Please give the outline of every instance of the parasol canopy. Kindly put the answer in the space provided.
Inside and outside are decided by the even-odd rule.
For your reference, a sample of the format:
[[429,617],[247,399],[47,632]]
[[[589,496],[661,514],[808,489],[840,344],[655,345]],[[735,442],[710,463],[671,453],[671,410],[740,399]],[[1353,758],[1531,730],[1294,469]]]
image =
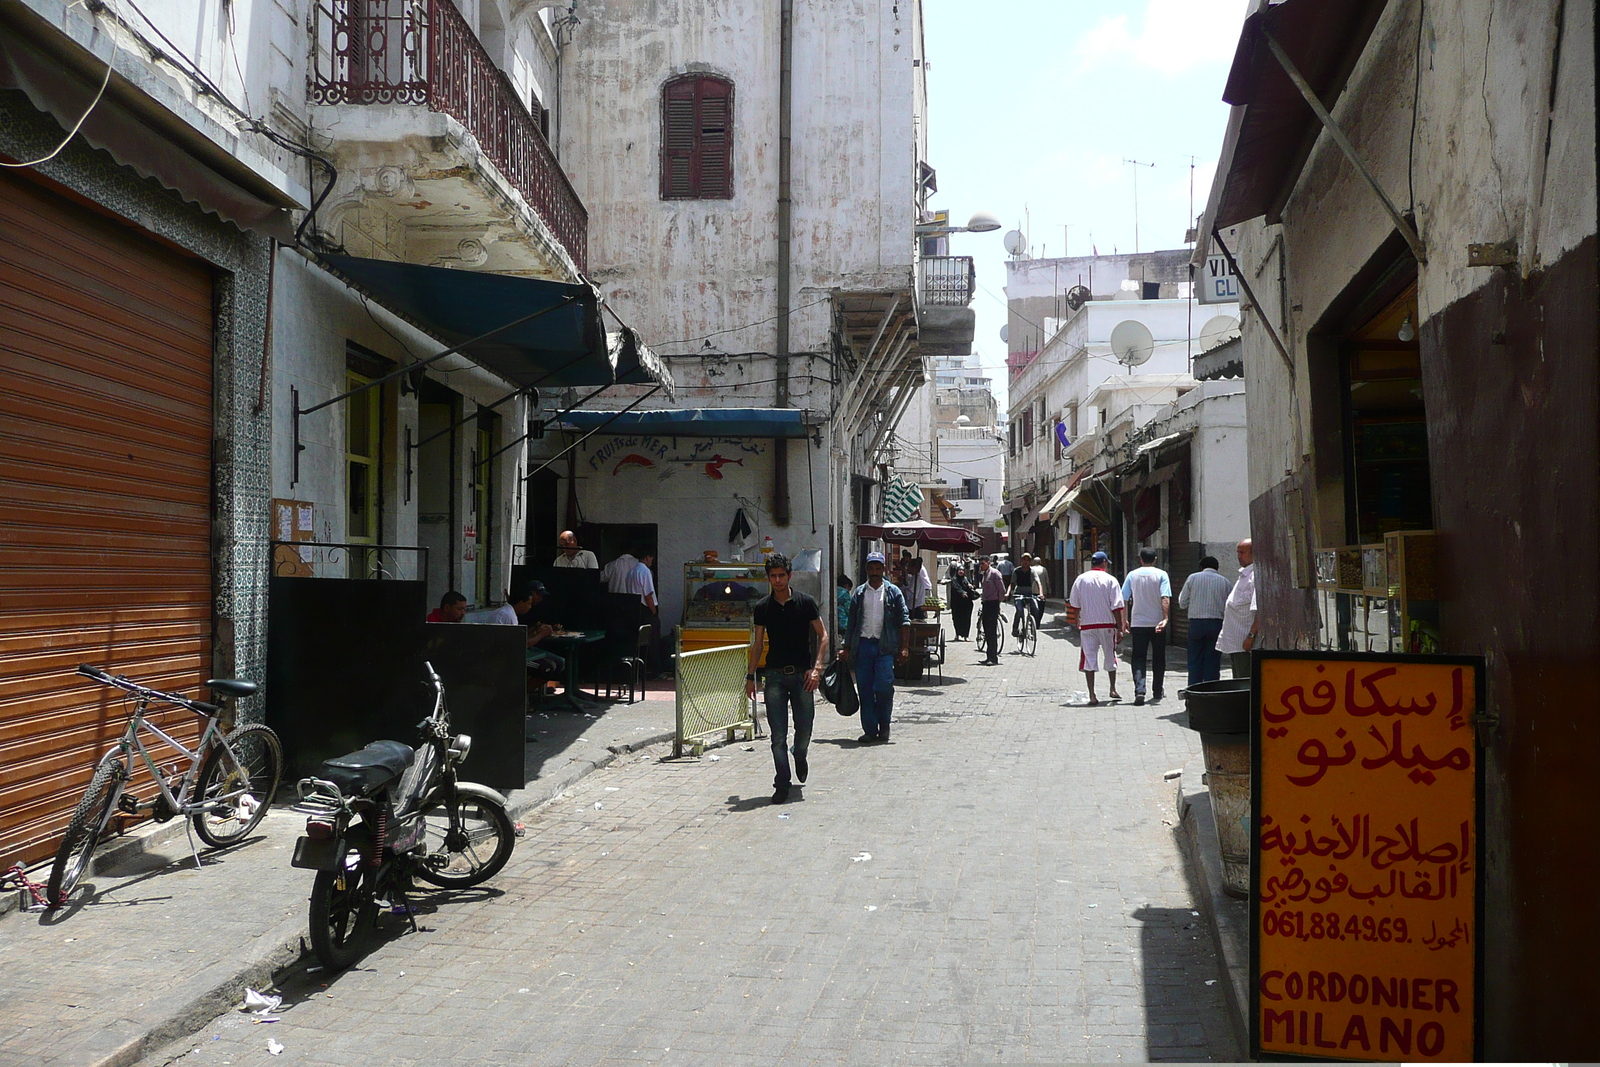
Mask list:
[[891,544],[908,546],[915,545],[922,548],[954,550],[981,548],[983,542],[975,532],[966,528],[933,524],[922,519],[896,524],[859,524],[857,528],[859,539],[882,540]]

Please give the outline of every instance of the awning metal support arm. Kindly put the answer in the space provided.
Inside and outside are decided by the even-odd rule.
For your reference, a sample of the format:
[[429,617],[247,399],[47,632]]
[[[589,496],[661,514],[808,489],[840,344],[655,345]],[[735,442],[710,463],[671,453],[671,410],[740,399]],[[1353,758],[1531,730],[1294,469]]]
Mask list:
[[1293,381],[1296,375],[1294,362],[1270,320],[1263,312],[1257,299],[1231,251],[1224,242],[1219,229],[1213,228],[1212,237],[1222,252],[1249,302],[1249,308],[1254,314],[1258,322],[1264,327],[1280,354]]
[[1270,32],[1263,27],[1261,32],[1275,58],[1332,138],[1377,196],[1399,232],[1406,241],[1419,264],[1426,264],[1425,245],[1411,223],[1398,210],[1377,180],[1357,154],[1354,147],[1308,83]]
[[[547,420],[542,420],[547,424],[563,417],[600,393],[611,387],[609,383],[594,390],[561,412]],[[530,430],[505,446],[479,461],[478,466],[484,466],[529,438],[533,434]]]
[[523,386],[487,405],[479,405],[472,414],[464,416],[426,438],[409,445],[413,449],[418,449],[476,419],[481,411],[495,409],[510,400],[529,392],[532,386]]
[[660,390],[662,386],[658,383],[648,392],[643,394],[632,403],[619,411],[555,455],[547,459],[537,467],[523,476],[523,481],[527,481],[573,450],[579,445],[602,430]]

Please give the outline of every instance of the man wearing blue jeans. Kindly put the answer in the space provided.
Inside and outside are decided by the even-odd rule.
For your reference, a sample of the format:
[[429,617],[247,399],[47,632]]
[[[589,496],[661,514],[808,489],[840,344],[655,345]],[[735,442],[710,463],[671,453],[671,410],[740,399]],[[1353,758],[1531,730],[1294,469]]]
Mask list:
[[1221,630],[1225,605],[1231,588],[1229,581],[1218,572],[1219,562],[1215,557],[1207,556],[1200,561],[1201,570],[1189,576],[1182,587],[1178,599],[1179,607],[1187,612],[1189,620],[1187,658],[1189,685],[1220,679],[1221,655],[1217,650],[1217,639]]
[[893,669],[896,662],[908,660],[910,635],[907,606],[904,595],[898,587],[884,581],[886,562],[881,552],[868,554],[866,567],[867,581],[852,593],[845,639],[839,654],[846,664],[854,666],[857,678],[863,734],[860,743],[884,743],[889,740],[893,695]]
[[[765,641],[768,645],[765,667],[760,671],[776,773],[772,803],[786,803],[792,786],[788,747],[788,728],[791,717],[794,725],[794,777],[803,784],[808,778],[808,749],[814,721],[814,693],[819,684],[826,655],[826,631],[815,599],[790,588],[791,566],[787,556],[775,553],[766,561],[766,574],[772,593],[753,604],[754,629],[749,651],[746,693],[753,698],[758,678],[757,668]],[[816,651],[811,650],[813,636],[816,640]]]

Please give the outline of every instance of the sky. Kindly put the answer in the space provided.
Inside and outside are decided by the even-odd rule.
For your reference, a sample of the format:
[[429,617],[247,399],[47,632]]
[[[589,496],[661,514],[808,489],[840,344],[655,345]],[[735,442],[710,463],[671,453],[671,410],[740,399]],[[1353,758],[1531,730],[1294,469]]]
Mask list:
[[[979,289],[972,305],[977,315],[974,351],[993,375],[1002,410],[1006,408],[1003,341],[1005,264],[1002,235],[1013,227],[1027,231],[1035,257],[1135,251],[1134,175],[1137,170],[1138,251],[1184,247],[1185,232],[1205,205],[1229,110],[1220,98],[1248,0],[993,0],[985,5],[949,0],[923,0],[928,68],[930,162],[937,172],[939,190],[931,205],[949,210],[952,221],[963,226],[975,210],[990,210],[1005,223],[997,233],[951,235],[951,254],[974,256]],[[1125,158],[1155,165],[1134,167]]]

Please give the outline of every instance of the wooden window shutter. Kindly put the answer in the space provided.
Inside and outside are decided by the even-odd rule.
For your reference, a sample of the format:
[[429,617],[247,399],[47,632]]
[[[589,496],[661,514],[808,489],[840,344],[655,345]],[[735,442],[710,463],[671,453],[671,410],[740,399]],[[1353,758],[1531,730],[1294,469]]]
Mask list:
[[724,199],[732,197],[732,84],[722,79],[703,75],[686,75],[668,83],[663,90],[663,136],[660,196],[664,199]]

